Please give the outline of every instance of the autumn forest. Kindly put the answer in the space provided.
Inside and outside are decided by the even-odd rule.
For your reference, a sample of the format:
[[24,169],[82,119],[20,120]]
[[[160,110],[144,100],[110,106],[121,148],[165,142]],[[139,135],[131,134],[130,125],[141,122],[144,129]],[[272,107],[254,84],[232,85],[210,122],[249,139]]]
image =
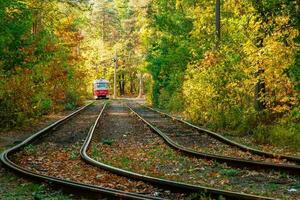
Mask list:
[[[109,81],[109,104],[116,107],[113,95],[114,91],[117,99],[138,99],[154,109],[165,112],[191,123],[217,133],[242,144],[270,152],[300,156],[300,0],[47,0],[0,0],[0,134],[23,129],[39,123],[46,117],[66,112],[70,113],[94,100],[93,93],[93,81],[102,78]],[[109,164],[121,165],[125,163],[130,170],[139,168],[130,165],[130,161],[118,160],[128,150],[124,149],[121,154],[97,154],[102,159],[112,159]],[[115,140],[106,139],[101,147],[101,151],[110,152],[109,146],[114,145]],[[138,108],[128,103],[132,110],[138,112]],[[114,121],[107,117],[107,121],[117,126]],[[97,150],[96,145],[91,148],[92,153]]]
[[163,0],[145,1],[114,0],[92,1],[53,0],[45,2],[32,0],[22,1],[7,0],[1,2],[0,95],[0,120],[2,128],[22,126],[31,119],[55,111],[74,108],[91,95],[91,81],[98,77],[104,77],[113,82],[113,59],[117,51],[119,62],[117,81],[118,95],[139,95],[139,79],[143,77],[144,91],[148,100],[157,107],[181,113],[189,119],[203,125],[213,128],[233,131],[237,134],[254,134],[259,141],[288,144],[295,146],[300,143],[299,126],[300,109],[299,104],[300,75],[299,32],[300,22],[298,1],[271,1],[266,0],[232,1],[221,2],[220,20],[221,24],[219,38],[216,34],[215,2],[197,0],[167,1]]

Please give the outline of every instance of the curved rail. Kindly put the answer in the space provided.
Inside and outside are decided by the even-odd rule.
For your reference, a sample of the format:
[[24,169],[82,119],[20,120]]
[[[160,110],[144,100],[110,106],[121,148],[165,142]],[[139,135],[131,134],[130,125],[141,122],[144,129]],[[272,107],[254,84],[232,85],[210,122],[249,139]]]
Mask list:
[[[100,120],[102,114],[105,108],[103,108],[97,119],[94,124],[91,128],[85,141],[80,151],[80,154],[83,160],[87,161],[86,162],[95,166],[120,175],[135,179],[157,184],[163,186],[171,188],[175,188],[186,191],[197,192],[201,192],[208,193],[214,195],[221,195],[227,198],[240,200],[241,199],[250,199],[248,200],[259,199],[263,200],[270,199],[274,199],[272,198],[242,193],[221,190],[209,187],[189,184],[158,178],[145,175],[126,170],[102,163],[91,158],[87,153],[90,144],[95,130]],[[130,111],[132,109],[129,107]]]
[[[180,151],[185,154],[201,158],[211,159],[216,160],[221,162],[225,162],[234,166],[245,167],[257,169],[259,169],[263,168],[268,170],[272,170],[287,171],[293,174],[298,175],[299,175],[300,170],[300,166],[298,165],[277,164],[266,162],[254,161],[240,158],[224,156],[206,153],[199,152],[183,146],[178,144],[172,140],[172,139],[159,129],[146,120],[139,114],[135,111],[127,104],[128,108],[140,119],[146,124],[155,132],[166,141],[167,144],[173,148]],[[165,114],[168,116],[170,115]]]
[[229,145],[234,146],[242,150],[250,152],[257,155],[264,156],[270,158],[286,159],[288,161],[294,162],[300,164],[300,159],[299,157],[295,157],[277,154],[272,154],[274,153],[267,152],[252,148],[247,146],[231,140],[217,133],[207,129],[199,127],[195,125],[177,117],[171,115],[145,105],[139,104],[140,105],[144,107],[154,111],[162,115],[167,116],[171,118],[189,126],[199,131],[203,132],[216,139],[224,143]]
[[30,171],[22,167],[17,165],[9,159],[9,155],[10,155],[16,152],[32,142],[39,137],[54,129],[87,108],[95,102],[92,102],[87,105],[82,107],[76,111],[65,117],[57,121],[43,129],[34,134],[25,140],[21,143],[7,150],[2,153],[0,159],[6,167],[29,177],[38,179],[38,180],[51,182],[65,186],[85,190],[102,193],[106,195],[129,199],[140,199],[138,200],[154,199],[158,200],[161,198],[152,197],[136,193],[127,192],[119,190],[102,187],[89,184],[84,184],[76,182],[50,176],[41,175]]

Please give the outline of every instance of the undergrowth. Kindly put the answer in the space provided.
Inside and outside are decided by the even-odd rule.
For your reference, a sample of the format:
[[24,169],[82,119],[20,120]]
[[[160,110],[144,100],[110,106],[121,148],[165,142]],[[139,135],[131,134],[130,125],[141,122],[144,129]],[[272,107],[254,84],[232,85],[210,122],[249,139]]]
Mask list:
[[275,121],[276,122],[268,125],[264,124],[262,124],[258,125],[254,130],[254,135],[255,141],[259,143],[270,144],[283,147],[288,147],[295,150],[300,150],[300,113],[299,111],[295,111],[280,119]]

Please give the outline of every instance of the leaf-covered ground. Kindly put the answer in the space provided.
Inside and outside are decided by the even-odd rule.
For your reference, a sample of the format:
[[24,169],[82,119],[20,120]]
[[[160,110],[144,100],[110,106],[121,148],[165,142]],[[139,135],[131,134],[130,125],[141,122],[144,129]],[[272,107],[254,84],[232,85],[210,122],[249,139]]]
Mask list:
[[57,129],[47,137],[35,144],[26,146],[23,151],[19,152],[13,157],[14,162],[33,172],[40,174],[56,177],[81,183],[90,184],[100,186],[107,188],[111,188],[129,192],[136,192],[153,196],[164,197],[170,199],[181,199],[185,197],[187,193],[178,193],[151,185],[141,181],[137,181],[116,175],[109,172],[87,164],[80,158],[80,149],[87,134],[90,126],[94,121],[100,111],[101,106],[97,105],[89,108],[81,114],[73,118]]
[[125,108],[120,105],[112,105],[112,108],[110,108],[101,120],[100,125],[97,131],[89,153],[94,158],[105,163],[129,170],[152,176],[190,183],[198,185],[204,185],[233,191],[242,192],[286,199],[300,199],[299,187],[300,179],[286,174],[272,171],[268,172],[234,168],[212,161],[201,159],[190,158],[182,155],[164,144],[163,140],[150,131],[146,126],[131,115]]
[[[76,198],[72,193],[64,193],[58,188],[54,188],[45,183],[33,182],[28,179],[22,177],[18,175],[4,167],[0,161],[0,199],[11,200],[21,199],[20,200],[26,199],[30,200],[37,199],[51,199],[56,200],[79,199],[83,199],[83,197]],[[0,153],[6,149],[23,140],[30,135],[35,132],[50,124],[66,115],[70,113],[70,111],[62,112],[58,114],[53,114],[43,117],[40,121],[35,123],[33,126],[20,130],[2,131],[0,134]]]

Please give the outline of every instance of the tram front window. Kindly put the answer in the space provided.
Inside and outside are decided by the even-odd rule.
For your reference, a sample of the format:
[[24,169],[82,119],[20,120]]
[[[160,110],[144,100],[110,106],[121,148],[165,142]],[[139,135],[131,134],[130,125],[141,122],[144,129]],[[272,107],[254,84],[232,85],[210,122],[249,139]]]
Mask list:
[[97,88],[108,88],[108,84],[106,83],[97,83]]

